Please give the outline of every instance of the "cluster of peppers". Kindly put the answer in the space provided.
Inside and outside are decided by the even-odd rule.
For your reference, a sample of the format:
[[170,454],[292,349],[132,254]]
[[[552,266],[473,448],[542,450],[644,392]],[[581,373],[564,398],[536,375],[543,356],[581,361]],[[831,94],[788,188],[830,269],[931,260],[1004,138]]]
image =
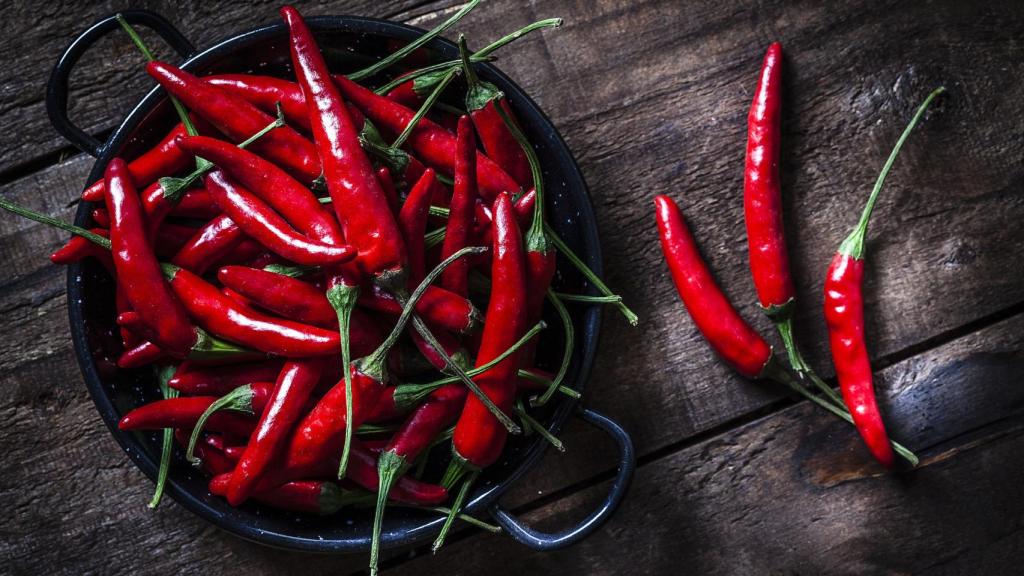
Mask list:
[[[771,345],[744,320],[722,292],[705,263],[676,203],[666,195],[655,197],[656,215],[663,253],[680,296],[699,331],[721,358],[744,377],[777,381],[855,426],[870,452],[883,467],[893,468],[897,453],[913,467],[919,462],[914,453],[888,437],[875,395],[865,337],[862,289],[865,239],[868,221],[885,179],[904,142],[934,98],[945,90],[941,87],[933,91],[921,105],[895,145],[878,178],[856,227],[840,245],[829,266],[824,285],[824,312],[840,394],[820,378],[804,360],[793,337],[793,312],[796,294],[789,268],[784,232],[779,168],[781,119],[781,44],[775,43],[768,47],[749,114],[744,183],[744,206],[750,269],[761,307],[777,327],[788,354],[789,365],[799,377],[795,378],[774,359]],[[820,391],[814,394],[805,383],[809,379]]]
[[[129,411],[119,423],[122,431],[164,430],[164,449],[154,506],[164,488],[175,438],[186,450],[186,458],[211,474],[210,491],[236,506],[250,500],[293,511],[328,514],[353,504],[376,504],[371,571],[376,572],[382,518],[387,503],[434,508],[448,514],[436,550],[456,518],[488,526],[459,513],[468,489],[480,472],[500,459],[508,434],[533,431],[562,447],[526,410],[559,393],[579,397],[562,383],[570,362],[572,325],[560,295],[551,288],[559,251],[604,294],[567,300],[616,304],[635,324],[635,317],[546,225],[543,179],[537,154],[520,129],[500,89],[478,78],[473,68],[500,47],[530,31],[560,24],[558,18],[534,23],[471,55],[460,37],[461,58],[411,72],[374,91],[356,82],[404,61],[476,6],[475,0],[443,24],[367,69],[349,75],[331,74],[310,30],[294,7],[283,7],[296,81],[245,74],[199,77],[155,59],[129,24],[120,22],[149,60],[146,71],[167,91],[182,121],[155,146],[130,162],[114,158],[102,179],[84,190],[82,200],[96,203],[91,231],[75,227],[0,200],[2,208],[73,232],[74,237],[51,257],[60,265],[95,257],[115,279],[120,370],[154,366],[164,398]],[[551,303],[566,327],[566,346],[557,374],[536,367],[536,342],[546,301]],[[451,446],[451,463],[439,485],[419,479],[429,452],[443,443]],[[466,80],[465,111],[433,106],[454,77],[461,74]],[[437,508],[462,483],[450,508]],[[426,370],[446,376],[420,383]],[[473,303],[487,298],[485,315]]]

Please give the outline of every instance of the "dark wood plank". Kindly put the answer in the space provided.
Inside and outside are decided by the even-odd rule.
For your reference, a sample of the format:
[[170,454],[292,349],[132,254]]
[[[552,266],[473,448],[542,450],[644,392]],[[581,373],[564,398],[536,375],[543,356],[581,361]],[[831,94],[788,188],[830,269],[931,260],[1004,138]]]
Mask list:
[[[1020,544],[1024,539],[1024,472],[1018,463],[1024,444],[1024,394],[1018,378],[1024,367],[1024,315],[1015,318],[888,368],[879,376],[882,385],[899,391],[900,403],[887,408],[894,430],[917,442],[926,438],[935,445],[923,453],[919,469],[894,475],[885,473],[867,459],[854,432],[804,403],[640,466],[632,491],[618,515],[593,536],[576,547],[553,553],[532,553],[502,535],[470,535],[434,556],[427,553],[396,568],[391,574],[564,574],[847,574],[1013,574],[1019,569]],[[559,529],[582,517],[602,499],[609,486],[604,482],[530,512],[524,518],[542,529]]]

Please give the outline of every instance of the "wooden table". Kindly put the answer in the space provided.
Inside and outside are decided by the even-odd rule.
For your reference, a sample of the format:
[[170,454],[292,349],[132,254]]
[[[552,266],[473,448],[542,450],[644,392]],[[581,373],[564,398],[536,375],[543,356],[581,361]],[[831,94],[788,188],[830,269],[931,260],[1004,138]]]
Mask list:
[[[600,356],[584,402],[621,420],[635,437],[640,465],[629,497],[611,522],[578,547],[554,553],[531,553],[502,536],[461,530],[436,557],[422,550],[387,561],[392,574],[716,574],[1019,573],[1024,556],[1024,356],[1024,129],[1024,13],[1017,2],[848,2],[828,7],[816,2],[520,2],[492,0],[457,26],[477,45],[539,17],[564,16],[562,29],[532,36],[502,54],[501,66],[539,101],[574,150],[592,190],[605,252],[608,278],[643,318],[638,329],[608,311]],[[220,532],[169,501],[153,512],[144,506],[153,487],[116,446],[87,397],[68,339],[64,272],[45,259],[66,235],[7,215],[0,218],[0,331],[1,571],[12,574],[215,573],[334,575],[361,571],[367,559],[301,555],[262,548]],[[870,232],[866,298],[877,389],[893,435],[922,455],[918,470],[888,475],[872,464],[851,428],[776,387],[739,379],[713,357],[682,310],[660,260],[651,206],[654,193],[678,198],[721,282],[757,327],[769,334],[770,323],[758,312],[747,270],[741,196],[745,119],[763,49],[775,39],[786,46],[783,181],[790,248],[800,294],[799,337],[812,364],[831,375],[820,311],[823,273],[831,252],[853,224],[884,158],[918,103],[938,84],[950,91],[911,137],[881,197]],[[49,128],[42,93],[51,66],[72,35],[119,6],[60,2],[11,5],[0,25],[3,130],[0,134],[0,196],[67,219],[91,163]],[[550,455],[504,503],[542,528],[564,526],[586,513],[608,488],[612,445],[584,425],[574,424],[563,435],[570,452]],[[150,86],[132,45],[115,35],[87,57],[75,78],[74,116],[94,134],[104,135]],[[276,18],[277,2],[218,2],[144,3],[178,23],[199,46]],[[303,7],[308,15],[345,13],[381,16],[428,27],[456,10],[452,2],[350,0]]]

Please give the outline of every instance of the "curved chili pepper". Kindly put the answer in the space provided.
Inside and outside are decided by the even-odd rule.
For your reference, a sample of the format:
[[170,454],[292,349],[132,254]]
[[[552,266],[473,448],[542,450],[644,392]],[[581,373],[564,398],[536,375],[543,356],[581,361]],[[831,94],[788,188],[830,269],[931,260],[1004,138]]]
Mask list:
[[[120,420],[118,426],[120,430],[128,431],[143,430],[152,430],[168,428],[183,428],[191,431],[203,414],[218,398],[210,396],[194,396],[173,398],[155,401],[132,410]],[[255,404],[246,415],[241,412],[217,412],[206,421],[205,429],[216,432],[247,437],[255,427],[255,421],[250,416],[255,409]]]
[[[440,257],[444,259],[469,244],[472,231],[477,197],[476,166],[476,140],[471,119],[467,116],[462,116],[458,122],[455,164],[454,190],[450,204],[447,224]],[[468,277],[470,265],[469,261],[461,261],[448,268],[439,281],[440,286],[463,297],[468,297]]]
[[222,260],[226,256],[245,239],[245,235],[239,226],[227,215],[222,215],[212,220],[196,231],[186,244],[180,248],[172,258],[171,263],[175,265],[201,275],[214,264]]
[[[179,123],[156,145],[128,164],[127,169],[135,186],[140,188],[147,187],[161,177],[177,172],[186,168],[193,158],[178,148],[175,139],[186,133],[184,126]],[[81,194],[84,201],[98,202],[103,200],[105,192],[105,184],[103,178],[90,186]]]
[[263,352],[284,357],[307,357],[334,354],[339,348],[339,337],[337,332],[283,319],[279,319],[243,308],[230,298],[223,295],[218,289],[195,274],[183,269],[172,267],[168,272],[171,287],[183,303],[190,316],[200,325],[213,334]]
[[[274,121],[273,117],[261,111],[250,103],[171,65],[160,62],[150,62],[147,66],[147,72],[167,90],[193,111],[236,142],[242,142]],[[321,175],[321,164],[313,143],[288,126],[273,129],[251,145],[253,151],[286,169],[304,183],[311,183]]]
[[677,205],[670,197],[660,195],[655,198],[657,219],[662,249],[672,277],[681,298],[694,323],[717,354],[741,374],[749,378],[759,378],[764,377],[772,357],[771,347],[738,313],[720,289],[703,259]]
[[[417,304],[415,310],[429,325],[459,334],[467,334],[473,332],[482,320],[480,313],[469,300],[441,288],[431,286]],[[395,297],[382,288],[373,286],[360,291],[358,304],[368,309],[392,315],[399,315],[403,308]]]
[[182,149],[213,163],[230,179],[268,204],[297,230],[311,239],[326,244],[341,245],[345,242],[342,232],[333,216],[327,214],[311,191],[274,164],[249,151],[216,139],[199,136],[180,139],[179,145]]
[[[117,366],[122,369],[128,370],[150,365],[163,360],[171,359],[172,357],[159,347],[151,342],[144,341],[124,351],[117,361]],[[124,334],[121,335],[127,343],[139,340],[132,332],[132,339],[124,338]]]
[[206,187],[213,199],[226,215],[237,224],[243,232],[283,258],[302,265],[320,265],[342,263],[354,258],[357,252],[349,245],[330,245],[311,240],[296,231],[265,202],[247,190],[237,185],[219,170],[214,170],[205,177]]
[[825,298],[824,311],[834,365],[844,401],[865,444],[879,463],[888,468],[894,466],[894,455],[875,396],[872,374],[864,331],[864,317],[862,287],[864,267],[864,245],[867,228],[873,208],[887,176],[904,143],[930,104],[945,89],[941,87],[932,92],[919,107],[894,147],[880,173],[857,225],[840,246],[829,266],[824,285]]
[[[110,251],[78,235],[71,237],[66,244],[52,254],[49,259],[55,264],[66,265],[80,261],[87,257],[95,258],[112,274],[114,274],[114,266]],[[91,228],[90,232],[108,238],[108,230],[101,228]]]
[[[414,111],[371,91],[340,75],[335,75],[334,79],[344,97],[360,108],[369,119],[389,132],[400,133],[415,115]],[[406,142],[424,163],[448,175],[453,175],[456,146],[456,137],[451,133],[425,117],[416,126]],[[498,193],[506,191],[514,192],[520,189],[519,184],[493,161],[482,153],[477,152],[477,177],[480,195],[491,201]]]
[[[465,105],[487,154],[491,158],[517,182],[524,187],[532,182],[531,169],[526,155],[507,125],[502,114],[514,120],[514,116],[502,92],[494,85],[478,78],[472,65],[464,37],[460,35],[459,44],[461,57],[468,87],[465,99]],[[497,106],[502,108],[501,112],[497,111]]]
[[426,272],[424,238],[431,200],[436,186],[435,173],[433,169],[427,169],[410,191],[398,215],[398,221],[406,246],[408,266],[408,282],[411,287],[419,284]]
[[298,82],[307,98],[307,104],[314,140],[323,162],[324,174],[335,212],[345,232],[346,239],[359,250],[358,265],[368,275],[383,280],[385,275],[402,275],[406,263],[404,246],[397,224],[369,160],[362,150],[357,129],[353,124],[350,115],[330,77],[326,64],[307,26],[295,8],[286,5],[280,12],[289,27],[292,59]]
[[275,107],[279,104],[289,124],[296,125],[308,134],[311,128],[306,102],[300,87],[296,83],[276,77],[247,74],[220,74],[202,77],[204,81],[248,102],[268,114],[275,114]]
[[279,375],[267,408],[263,413],[246,449],[235,468],[227,492],[227,499],[233,506],[238,506],[250,496],[267,468],[286,446],[288,437],[295,423],[301,418],[303,409],[320,379],[325,363],[320,359],[308,359],[286,363]]
[[148,239],[141,203],[123,159],[113,159],[107,167],[105,179],[106,204],[112,223],[110,234],[111,250],[119,283],[132,307],[153,330],[160,348],[177,357],[185,357],[197,340],[197,335],[183,308],[167,285]]
[[242,385],[254,382],[272,381],[276,379],[281,370],[283,360],[267,360],[254,363],[219,366],[196,366],[189,362],[183,363],[168,382],[169,386],[189,395],[221,396]]

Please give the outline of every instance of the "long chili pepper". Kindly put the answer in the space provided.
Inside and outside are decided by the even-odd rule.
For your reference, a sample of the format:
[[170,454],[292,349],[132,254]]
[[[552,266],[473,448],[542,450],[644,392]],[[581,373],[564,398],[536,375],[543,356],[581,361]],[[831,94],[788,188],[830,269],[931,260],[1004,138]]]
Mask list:
[[825,298],[824,307],[833,361],[844,401],[863,440],[877,461],[887,468],[894,466],[894,456],[876,400],[865,336],[862,287],[864,266],[864,243],[869,219],[887,175],[907,138],[935,97],[944,92],[944,87],[932,91],[919,107],[897,142],[882,169],[856,227],[842,243],[830,263],[824,285]]
[[433,441],[437,436],[454,423],[464,405],[468,390],[459,384],[454,383],[445,386],[433,393],[428,400],[415,409],[406,419],[384,448],[378,459],[379,486],[377,496],[372,536],[369,567],[371,574],[377,574],[378,566],[380,536],[384,512],[390,490],[396,479],[402,475],[408,467]]
[[206,187],[217,204],[245,233],[285,259],[304,265],[318,265],[342,263],[352,259],[357,255],[355,249],[347,245],[331,245],[309,239],[292,228],[285,219],[275,212],[269,205],[254,194],[236,184],[218,169],[209,173],[205,179]]
[[[441,252],[441,258],[445,258],[469,244],[472,233],[476,202],[478,195],[476,177],[476,140],[471,119],[467,116],[462,116],[458,123],[454,178],[454,189],[449,209],[449,216],[445,230],[445,236]],[[440,286],[463,297],[468,296],[469,261],[461,261],[447,269],[439,281]]]
[[212,219],[220,214],[220,209],[212,200],[206,190],[201,188],[196,188],[188,191],[181,195],[177,203],[171,207],[168,215],[182,218],[205,219]]
[[133,309],[152,327],[157,339],[156,343],[167,352],[177,357],[185,357],[197,340],[196,333],[183,308],[166,284],[148,239],[141,203],[123,159],[113,159],[107,167],[105,179],[106,205],[111,218],[110,244],[119,284],[124,287],[125,294]]
[[[335,80],[343,95],[363,111],[366,116],[383,129],[396,134],[400,133],[416,115],[414,111],[375,93],[341,76],[335,76]],[[420,120],[410,134],[407,143],[423,162],[448,175],[454,174],[454,162],[456,146],[456,138],[444,128],[425,118]],[[478,151],[477,156],[477,177],[480,194],[486,199],[491,200],[502,191],[516,192],[520,186],[492,160]]]
[[266,113],[271,113],[279,104],[289,123],[297,126],[308,133],[311,128],[306,102],[303,93],[296,83],[276,77],[245,74],[220,74],[202,77],[205,82],[247,101]]
[[[191,430],[211,404],[217,401],[217,397],[196,396],[172,398],[152,402],[134,409],[125,415],[119,422],[119,429],[127,431],[160,429],[167,428],[183,428]],[[241,410],[237,412],[219,412],[210,417],[205,423],[207,430],[246,437],[254,429],[255,421]],[[245,413],[252,415],[251,406]]]
[[[344,508],[367,503],[371,496],[364,492],[350,491],[340,488],[336,483],[322,480],[303,480],[289,482],[253,495],[254,500],[278,509],[309,514],[326,515],[334,514]],[[227,496],[231,480],[236,474],[222,474],[212,478],[209,484],[209,489],[212,494],[220,496]]]
[[[354,362],[348,367],[351,377],[351,385],[341,381],[329,391],[305,417],[292,436],[283,466],[294,471],[306,470],[316,462],[329,458],[340,452],[343,445],[347,422],[351,421],[351,427],[358,427],[364,420],[386,388],[387,376],[387,355],[402,334],[413,313],[412,307],[428,286],[452,260],[480,250],[472,248],[467,248],[440,265],[428,275],[412,295],[398,322],[388,337],[373,353]],[[343,415],[347,412],[346,388],[351,388],[352,417],[348,419]]]
[[408,281],[410,285],[418,285],[425,273],[425,250],[423,244],[423,238],[426,226],[430,203],[436,186],[435,173],[433,169],[427,169],[412,188],[402,206],[398,216],[398,221],[406,246],[408,266]]
[[[483,364],[498,356],[517,341],[528,329],[526,313],[527,274],[525,250],[510,198],[501,194],[496,200],[493,210],[494,241],[492,249],[492,287],[480,350],[476,359],[477,366]],[[467,399],[455,429],[453,440],[453,459],[443,483],[451,487],[468,469],[475,472],[494,463],[503,449],[508,432],[475,395]],[[511,412],[516,390],[515,383],[520,359],[518,353],[513,353],[503,361],[476,378],[479,386],[503,412]],[[443,543],[450,521],[446,523],[434,545],[435,550]],[[462,505],[458,499],[451,508],[457,512]],[[469,484],[468,480],[459,495],[464,496]]]
[[289,26],[292,60],[299,83],[306,97],[314,140],[323,161],[324,175],[336,214],[345,232],[346,237],[359,251],[358,262],[361,269],[368,275],[386,284],[397,283],[404,289],[403,269],[405,265],[405,250],[397,224],[369,160],[361,149],[357,128],[352,123],[350,115],[329,75],[328,69],[311,33],[296,9],[286,5],[280,12]]
[[[186,168],[193,158],[178,147],[176,141],[177,137],[186,134],[185,127],[179,123],[158,143],[137,158],[128,163],[128,170],[136,187],[143,188],[157,181],[159,177],[178,172]],[[86,201],[98,202],[103,200],[105,192],[105,184],[103,178],[89,186],[82,194],[82,199]]]
[[212,220],[196,231],[192,237],[171,259],[171,263],[200,275],[204,274],[208,268],[220,261],[245,238],[243,231],[228,215],[222,215]]
[[232,475],[227,494],[228,501],[235,506],[239,505],[249,497],[268,467],[286,445],[288,435],[301,416],[303,409],[320,379],[324,366],[323,359],[308,359],[286,363],[278,377],[270,399],[250,440]]
[[283,364],[283,360],[266,360],[258,362],[243,364],[236,364],[221,366],[198,366],[188,362],[183,363],[177,370],[168,382],[169,386],[186,394],[193,395],[221,396],[240,386],[248,383],[264,381],[271,381],[277,378]]
[[[770,346],[738,313],[719,288],[702,257],[677,205],[667,196],[660,195],[655,197],[656,213],[662,249],[672,277],[681,298],[694,323],[716,353],[739,373],[749,378],[768,378],[785,385],[805,398],[848,422],[853,422],[850,414],[826,400],[810,392],[802,385],[795,381],[775,362]],[[917,460],[906,448],[894,443],[893,447],[909,460]]]
[[[231,139],[240,142],[254,134],[275,119],[245,100],[235,96],[169,64],[151,61],[147,66],[147,72],[169,92]],[[321,164],[313,143],[288,126],[283,126],[270,132],[251,146],[256,153],[283,167],[304,183],[311,183],[321,175]]]
[[[459,334],[472,333],[482,322],[482,317],[479,311],[468,299],[438,287],[431,286],[416,305],[416,312],[427,324]],[[372,286],[361,291],[358,304],[368,309],[392,315],[400,315],[403,306],[396,297],[380,287]]]
[[216,139],[201,136],[182,139],[179,145],[182,149],[213,163],[227,176],[268,204],[297,230],[313,240],[327,244],[342,245],[344,236],[336,220],[322,210],[320,204],[311,191],[274,164],[249,151]]
[[[465,99],[465,105],[487,154],[491,158],[522,186],[527,187],[531,182],[531,169],[525,153],[507,126],[505,117],[512,118],[512,112],[502,92],[494,85],[479,79],[473,67],[464,37],[460,35],[459,42],[460,53],[468,87]],[[500,106],[502,113],[497,112]]]
[[[54,264],[65,265],[80,261],[84,258],[89,257],[97,259],[109,272],[114,273],[114,266],[110,251],[105,249],[86,239],[79,236],[72,236],[67,243],[51,255],[50,259]],[[110,232],[101,228],[92,228],[91,232],[100,236],[107,237]]]

